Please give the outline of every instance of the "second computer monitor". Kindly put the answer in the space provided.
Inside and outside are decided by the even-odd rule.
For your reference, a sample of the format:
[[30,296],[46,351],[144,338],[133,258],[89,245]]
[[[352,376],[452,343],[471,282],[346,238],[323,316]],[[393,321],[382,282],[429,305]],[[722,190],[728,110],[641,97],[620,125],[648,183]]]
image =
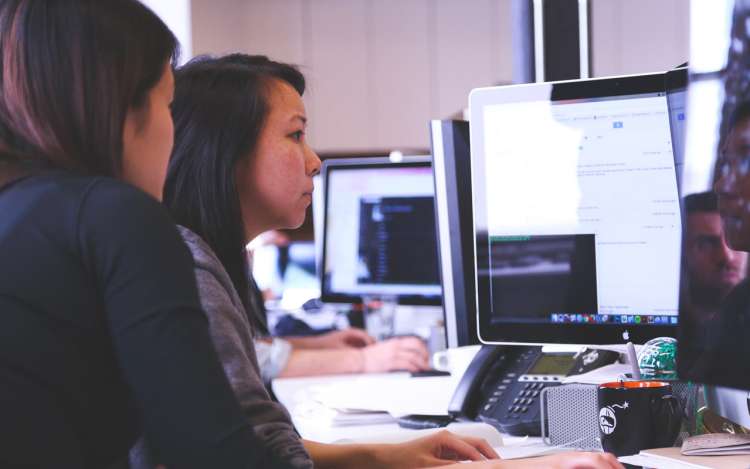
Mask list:
[[485,342],[500,342],[600,344],[628,341],[641,343],[656,336],[675,336],[678,314],[681,220],[664,73],[656,74],[474,90],[470,96],[472,185],[476,244],[479,337]]
[[434,185],[429,156],[423,157],[406,157],[401,161],[395,162],[386,157],[327,160],[322,168],[325,194],[325,208],[323,254],[321,269],[322,300],[328,302],[359,302],[363,296],[378,295],[396,296],[401,303],[420,304],[440,304],[441,291],[438,265],[434,207]]
[[446,120],[433,120],[430,124],[435,187],[436,224],[438,232],[440,268],[443,290],[443,305],[447,344],[449,348],[478,344],[476,321],[476,307],[474,275],[474,242],[471,197],[471,177],[469,135],[469,125],[468,121]]

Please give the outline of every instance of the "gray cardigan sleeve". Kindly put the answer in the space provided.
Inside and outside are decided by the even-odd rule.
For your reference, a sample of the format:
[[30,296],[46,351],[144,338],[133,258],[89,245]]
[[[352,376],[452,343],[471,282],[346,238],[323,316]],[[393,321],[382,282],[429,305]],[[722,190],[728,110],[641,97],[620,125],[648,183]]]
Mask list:
[[201,303],[209,321],[209,332],[230,383],[244,411],[263,444],[281,460],[288,462],[290,467],[302,469],[312,468],[312,462],[292,424],[289,415],[284,407],[270,398],[262,380],[255,352],[254,335],[243,307],[226,272],[205,243],[192,239],[183,232],[184,237],[195,258],[195,272]]
[[226,374],[243,410],[253,425],[262,442],[283,460],[289,461],[294,468],[306,468],[313,466],[291,422],[290,417],[282,405],[271,400],[261,378],[256,357],[253,337],[245,313],[233,304],[226,290],[211,272],[197,266],[196,277],[203,307],[209,319],[209,331]]
[[[244,412],[264,447],[273,455],[275,460],[284,463],[284,467],[296,469],[311,469],[313,464],[298,435],[285,408],[271,399],[263,383],[256,355],[253,331],[242,304],[226,271],[211,249],[200,237],[183,227],[178,227],[185,243],[193,256],[194,270],[202,308],[208,319],[210,336],[231,386]],[[147,442],[141,439],[130,453],[131,469],[153,467]]]

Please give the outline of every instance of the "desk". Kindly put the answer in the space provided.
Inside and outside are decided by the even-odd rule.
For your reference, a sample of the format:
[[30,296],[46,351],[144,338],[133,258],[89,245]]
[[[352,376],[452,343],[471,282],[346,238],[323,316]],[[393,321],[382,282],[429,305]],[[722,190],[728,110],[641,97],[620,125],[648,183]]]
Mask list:
[[[289,411],[295,426],[303,438],[325,443],[353,441],[361,442],[372,441],[403,441],[418,435],[418,431],[399,427],[395,422],[362,425],[332,426],[322,413],[315,414],[324,407],[315,401],[315,395],[320,388],[338,384],[345,386],[363,377],[387,385],[390,381],[395,386],[399,385],[399,380],[423,380],[428,378],[411,378],[408,373],[388,373],[368,375],[346,375],[275,379],[272,384],[272,388],[277,398]],[[539,449],[546,448],[539,438],[527,438],[502,435],[504,445],[510,449],[514,446],[518,448]],[[461,427],[473,424],[456,423],[449,426],[449,430],[460,431]]]

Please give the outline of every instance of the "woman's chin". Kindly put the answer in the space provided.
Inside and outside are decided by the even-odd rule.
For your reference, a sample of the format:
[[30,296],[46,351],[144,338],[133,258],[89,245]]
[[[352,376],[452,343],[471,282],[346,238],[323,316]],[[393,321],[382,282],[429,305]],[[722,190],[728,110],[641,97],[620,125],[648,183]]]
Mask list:
[[295,217],[288,220],[284,224],[283,229],[296,229],[302,226],[305,220],[305,216],[304,212],[301,216]]

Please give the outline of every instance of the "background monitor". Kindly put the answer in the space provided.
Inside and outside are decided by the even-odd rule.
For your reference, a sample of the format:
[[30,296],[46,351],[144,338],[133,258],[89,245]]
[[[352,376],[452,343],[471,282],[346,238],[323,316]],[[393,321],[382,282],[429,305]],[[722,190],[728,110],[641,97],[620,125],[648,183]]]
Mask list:
[[434,187],[430,156],[424,157],[405,157],[399,163],[386,158],[364,158],[325,160],[322,169],[325,211],[323,235],[323,253],[321,269],[321,299],[326,302],[358,302],[365,295],[394,295],[403,304],[440,305],[441,290],[438,266],[434,208]]
[[435,201],[441,278],[443,287],[442,294],[447,342],[448,348],[479,344],[476,327],[476,309],[474,271],[474,246],[471,195],[471,175],[469,137],[469,125],[468,121],[448,120],[433,120],[430,125],[435,187]]
[[[685,227],[678,355],[678,372],[681,379],[745,390],[750,390],[750,285],[747,277],[748,251],[750,251],[750,38],[747,26],[750,21],[750,6],[745,2],[720,1],[708,6],[693,1],[691,14],[706,19],[691,26],[691,50],[687,110],[686,140],[682,186]],[[750,428],[747,392],[718,393],[714,387],[707,395],[709,404],[725,416]]]
[[675,335],[678,317],[681,220],[664,73],[646,75],[477,89],[470,94],[471,152],[479,334],[484,343],[537,343],[610,344],[630,340],[640,344],[654,337]]

